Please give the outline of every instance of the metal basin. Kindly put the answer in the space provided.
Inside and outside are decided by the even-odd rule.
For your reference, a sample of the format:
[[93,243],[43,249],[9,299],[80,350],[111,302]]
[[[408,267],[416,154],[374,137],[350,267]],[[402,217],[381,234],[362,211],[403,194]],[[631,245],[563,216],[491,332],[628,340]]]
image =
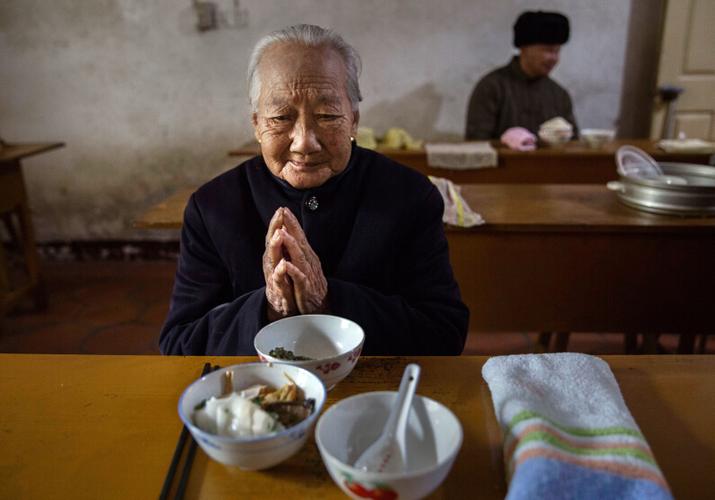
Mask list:
[[629,206],[643,211],[661,214],[688,216],[715,216],[715,167],[703,165],[668,162],[658,163],[665,174],[665,178],[649,178],[620,176],[620,181],[615,181],[608,183],[608,188],[616,193],[620,201]]

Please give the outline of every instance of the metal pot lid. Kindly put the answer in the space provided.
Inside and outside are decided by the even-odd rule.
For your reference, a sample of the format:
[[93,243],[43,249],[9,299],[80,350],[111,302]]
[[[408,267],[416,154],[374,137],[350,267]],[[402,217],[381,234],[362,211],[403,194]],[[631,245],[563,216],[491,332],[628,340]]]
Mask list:
[[[625,176],[621,175],[620,180],[607,184],[610,190],[615,191],[620,201],[629,206],[640,210],[655,213],[688,216],[710,216],[715,215],[715,167],[703,165],[668,162],[658,164],[664,175],[657,177]],[[683,183],[669,183],[664,181],[668,178],[675,178],[682,179]]]
[[634,146],[625,145],[620,147],[617,151],[616,158],[618,172],[621,176],[628,177],[642,177],[649,178],[662,176],[663,172],[657,162],[648,154],[644,151]]

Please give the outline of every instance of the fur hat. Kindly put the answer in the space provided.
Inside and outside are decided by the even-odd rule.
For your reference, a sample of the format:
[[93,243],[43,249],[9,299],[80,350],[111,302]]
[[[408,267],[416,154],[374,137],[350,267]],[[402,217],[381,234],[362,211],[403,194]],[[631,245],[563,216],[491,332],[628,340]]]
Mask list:
[[514,46],[519,47],[535,44],[556,45],[561,45],[567,42],[569,38],[570,30],[569,21],[567,17],[562,14],[556,12],[530,11],[525,11],[517,19],[513,27],[514,31]]

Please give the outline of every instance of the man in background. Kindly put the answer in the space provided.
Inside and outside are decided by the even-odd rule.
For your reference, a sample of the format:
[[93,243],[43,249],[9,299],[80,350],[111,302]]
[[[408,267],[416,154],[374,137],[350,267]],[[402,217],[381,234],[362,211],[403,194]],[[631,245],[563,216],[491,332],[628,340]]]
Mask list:
[[514,25],[514,44],[519,50],[519,54],[513,57],[510,63],[489,73],[478,82],[469,100],[465,140],[483,140],[503,138],[503,142],[515,149],[526,144],[533,147],[540,125],[554,117],[562,117],[573,126],[574,138],[579,135],[572,107],[572,102],[568,92],[548,76],[559,61],[560,47],[568,41],[570,30],[568,18],[562,14],[553,12],[528,11],[521,14]]

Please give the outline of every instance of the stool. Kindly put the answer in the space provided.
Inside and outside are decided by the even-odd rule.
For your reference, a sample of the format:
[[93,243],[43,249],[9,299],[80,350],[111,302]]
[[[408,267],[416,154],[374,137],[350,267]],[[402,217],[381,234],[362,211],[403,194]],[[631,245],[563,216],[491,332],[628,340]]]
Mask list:
[[4,242],[0,244],[0,282],[0,318],[5,315],[14,307],[23,300],[28,297],[32,299],[37,310],[47,307],[47,294],[40,272],[29,208],[21,167],[19,160],[3,162],[0,171],[0,213],[9,236],[9,240],[12,246],[22,258],[27,277],[20,283],[14,283],[12,266],[4,247]]

